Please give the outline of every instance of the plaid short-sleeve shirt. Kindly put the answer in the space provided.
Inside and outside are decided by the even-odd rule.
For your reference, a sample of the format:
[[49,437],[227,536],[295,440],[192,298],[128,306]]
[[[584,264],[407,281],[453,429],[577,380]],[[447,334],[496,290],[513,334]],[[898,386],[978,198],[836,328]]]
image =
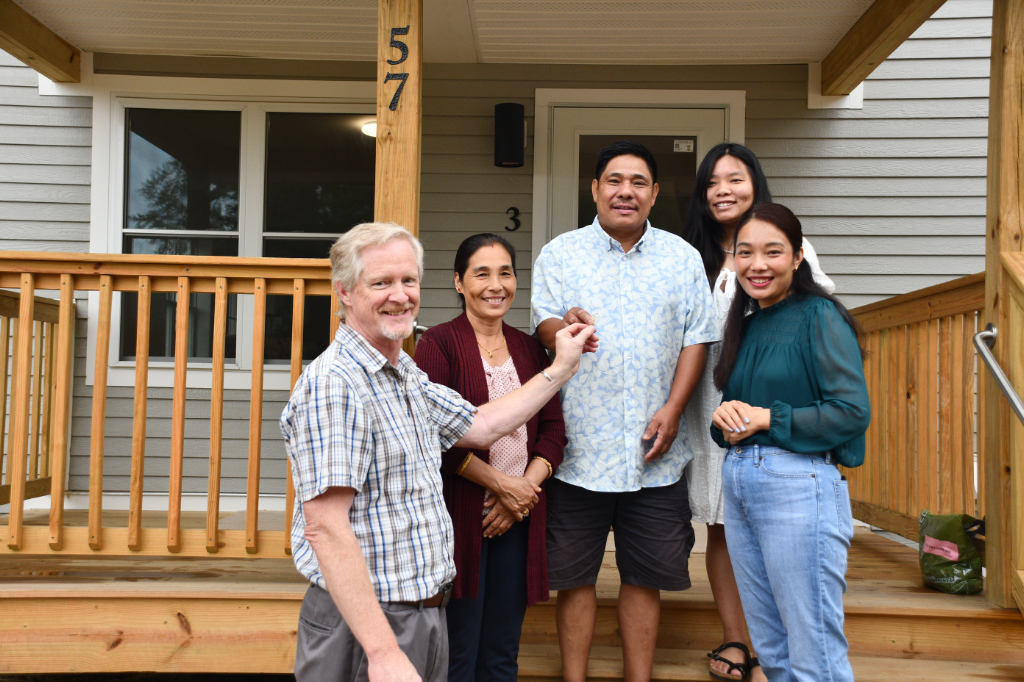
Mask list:
[[455,577],[452,524],[444,503],[440,473],[441,455],[470,429],[475,408],[452,389],[432,383],[403,351],[396,368],[360,335],[342,323],[331,346],[304,370],[282,415],[281,424],[296,492],[291,536],[294,562],[305,578],[327,590],[315,553],[305,537],[304,503],[334,487],[351,487],[357,491],[348,517],[363,552],[378,599],[383,602],[428,599]]

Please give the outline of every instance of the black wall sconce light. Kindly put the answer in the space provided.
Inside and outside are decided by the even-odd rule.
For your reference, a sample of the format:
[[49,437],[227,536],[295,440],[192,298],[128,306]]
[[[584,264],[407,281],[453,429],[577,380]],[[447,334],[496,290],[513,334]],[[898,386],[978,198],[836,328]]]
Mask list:
[[494,166],[509,168],[522,167],[525,162],[526,132],[525,105],[516,103],[500,103],[495,105]]

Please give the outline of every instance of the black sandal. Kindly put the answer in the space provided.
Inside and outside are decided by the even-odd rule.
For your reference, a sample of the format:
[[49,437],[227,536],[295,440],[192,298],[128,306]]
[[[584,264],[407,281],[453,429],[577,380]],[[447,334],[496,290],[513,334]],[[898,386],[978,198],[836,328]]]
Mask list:
[[753,657],[749,659],[748,666],[748,674],[752,673],[753,669],[756,667],[761,667],[761,664],[759,662],[758,657]]
[[[712,678],[729,682],[737,682],[744,679],[749,671],[751,662],[749,650],[747,646],[740,642],[726,642],[706,655],[713,660],[725,663],[729,666],[727,672],[730,676],[724,676],[713,669],[709,669],[709,673]],[[729,660],[720,655],[721,652],[730,648],[735,648],[744,653],[745,659],[745,663],[736,663]],[[739,677],[731,676],[735,669],[740,673]]]

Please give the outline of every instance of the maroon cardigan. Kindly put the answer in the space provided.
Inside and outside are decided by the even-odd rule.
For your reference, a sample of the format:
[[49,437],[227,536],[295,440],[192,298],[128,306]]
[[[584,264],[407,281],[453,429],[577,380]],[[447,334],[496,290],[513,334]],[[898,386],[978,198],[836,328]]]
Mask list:
[[[473,404],[479,406],[489,401],[488,388],[476,337],[466,315],[462,314],[450,322],[432,328],[423,334],[416,347],[415,361],[432,381],[452,388]],[[453,598],[475,598],[478,593],[482,529],[482,513],[485,488],[455,474],[470,450],[456,447],[443,453],[441,470],[446,504],[454,525],[454,556],[457,572],[453,588]],[[527,445],[530,458],[539,456],[549,461],[555,470],[560,464],[567,441],[559,397],[557,393],[527,424]],[[529,519],[527,558],[527,604],[548,600],[549,594],[546,549],[546,495],[542,491]],[[503,332],[520,381],[523,385],[549,364],[547,354],[537,340],[503,323]],[[485,462],[489,462],[489,451],[473,449],[473,455]]]

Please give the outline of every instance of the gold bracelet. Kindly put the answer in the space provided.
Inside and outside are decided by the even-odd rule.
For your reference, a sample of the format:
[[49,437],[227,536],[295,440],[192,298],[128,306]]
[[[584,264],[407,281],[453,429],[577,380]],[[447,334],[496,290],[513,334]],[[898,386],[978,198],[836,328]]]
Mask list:
[[459,468],[457,469],[456,474],[457,476],[461,476],[466,468],[467,468],[471,460],[474,456],[474,452],[470,451],[463,461]]
[[536,456],[532,459],[540,460],[547,466],[548,474],[546,478],[551,478],[553,475],[553,468],[550,462],[545,458],[540,456]]

